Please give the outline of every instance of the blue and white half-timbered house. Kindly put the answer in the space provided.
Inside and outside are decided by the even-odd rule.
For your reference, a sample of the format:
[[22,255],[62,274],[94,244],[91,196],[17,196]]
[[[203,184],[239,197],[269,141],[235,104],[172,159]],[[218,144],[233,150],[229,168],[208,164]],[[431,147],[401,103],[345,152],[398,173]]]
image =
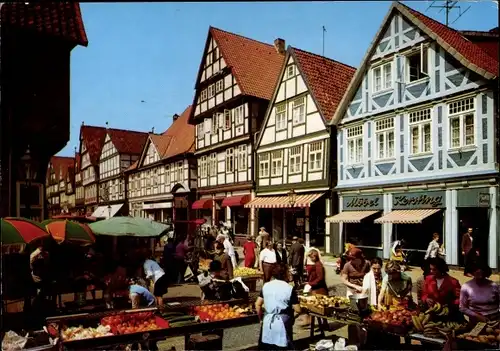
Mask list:
[[455,265],[462,264],[461,237],[469,227],[474,229],[475,244],[492,267],[497,267],[499,222],[498,162],[498,92],[495,87],[498,78],[498,31],[482,32],[458,32],[396,1],[391,7],[352,81],[331,123],[337,125],[338,169],[339,214],[327,220],[340,223],[340,232],[344,242],[353,242],[379,256],[389,259],[391,242],[404,238],[406,249],[419,250],[421,258],[434,232],[438,233],[446,251],[446,262]]

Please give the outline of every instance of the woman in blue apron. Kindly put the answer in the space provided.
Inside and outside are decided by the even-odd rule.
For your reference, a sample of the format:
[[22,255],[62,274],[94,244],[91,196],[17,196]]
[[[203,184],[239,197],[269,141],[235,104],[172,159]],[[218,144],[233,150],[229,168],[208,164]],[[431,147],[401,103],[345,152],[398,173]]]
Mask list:
[[[298,298],[296,293],[291,286],[283,280],[283,272],[280,266],[274,265],[272,272],[271,281],[265,283],[256,302],[256,309],[262,323],[261,334],[259,340],[259,350],[293,350],[293,337],[294,311],[300,314],[300,308]],[[265,303],[265,311],[262,310]]]

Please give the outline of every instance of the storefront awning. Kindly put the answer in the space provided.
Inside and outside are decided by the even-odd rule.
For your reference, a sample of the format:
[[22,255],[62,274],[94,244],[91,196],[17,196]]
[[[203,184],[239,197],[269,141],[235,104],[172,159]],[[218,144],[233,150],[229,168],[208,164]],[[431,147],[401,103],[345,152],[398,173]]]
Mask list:
[[91,216],[91,217],[102,218],[110,218],[115,216],[118,211],[122,208],[123,204],[114,204],[116,205],[104,206],[100,206],[95,210]]
[[195,201],[192,205],[192,209],[196,210],[203,209],[212,209],[212,203],[213,203],[212,199],[202,199]]
[[384,223],[403,224],[409,224],[420,223],[426,218],[440,211],[442,209],[418,209],[416,210],[395,210],[375,220],[374,223],[378,223],[380,224]]
[[250,201],[250,195],[246,194],[248,195],[243,195],[228,197],[224,198],[222,202],[221,207],[233,207],[242,206],[246,204]]
[[311,193],[307,194],[297,194],[295,203],[292,206],[289,201],[290,201],[288,196],[275,196],[257,197],[245,205],[246,208],[289,208],[293,207],[300,208],[310,207],[311,203],[321,197],[325,193]]
[[333,216],[327,217],[325,220],[326,223],[341,223],[339,222],[348,223],[360,223],[363,219],[372,215],[378,212],[380,212],[376,210],[374,211],[345,211],[340,213]]

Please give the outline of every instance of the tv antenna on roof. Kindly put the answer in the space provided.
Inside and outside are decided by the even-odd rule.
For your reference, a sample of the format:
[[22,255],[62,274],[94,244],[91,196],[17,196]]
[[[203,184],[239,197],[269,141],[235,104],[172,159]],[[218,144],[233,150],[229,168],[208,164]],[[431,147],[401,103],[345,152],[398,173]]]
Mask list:
[[[460,2],[458,1],[445,0],[443,5],[437,5],[435,4],[439,1],[434,1],[430,4],[426,10],[426,11],[430,9],[431,8],[440,8],[439,12],[437,13],[441,13],[444,9],[445,13],[445,25],[448,26],[454,23],[468,11],[471,7],[471,5],[470,5],[464,10],[462,10],[462,6],[457,4]],[[458,9],[459,13],[457,17],[453,22],[449,23],[449,16],[451,12],[454,9]],[[466,2],[477,2],[477,0],[470,0]]]

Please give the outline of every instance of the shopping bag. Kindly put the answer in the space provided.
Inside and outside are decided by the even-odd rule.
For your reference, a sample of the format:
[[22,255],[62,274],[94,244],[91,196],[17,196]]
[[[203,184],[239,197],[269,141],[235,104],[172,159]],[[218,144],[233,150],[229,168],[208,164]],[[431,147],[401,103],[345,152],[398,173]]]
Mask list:
[[189,266],[188,265],[184,274],[184,280],[187,281],[193,277],[194,276],[193,272]]

